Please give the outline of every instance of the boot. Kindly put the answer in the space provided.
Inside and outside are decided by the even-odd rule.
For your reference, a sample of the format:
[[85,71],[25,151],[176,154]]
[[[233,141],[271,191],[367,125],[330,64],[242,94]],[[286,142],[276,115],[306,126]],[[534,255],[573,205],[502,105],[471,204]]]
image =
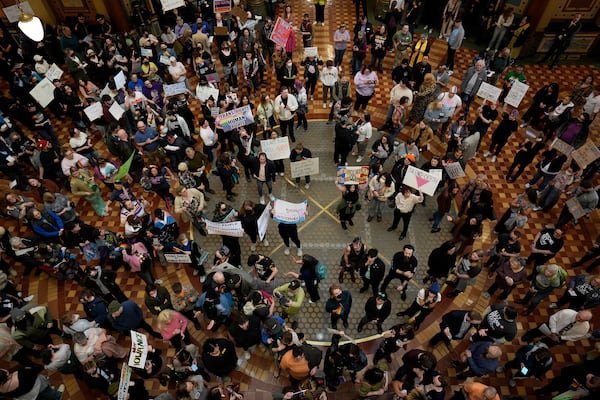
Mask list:
[[347,230],[347,226],[345,221],[343,220],[341,220],[340,223],[343,229],[346,230]]
[[338,277],[339,283],[343,283],[344,281],[344,271],[343,270],[341,271],[340,272]]

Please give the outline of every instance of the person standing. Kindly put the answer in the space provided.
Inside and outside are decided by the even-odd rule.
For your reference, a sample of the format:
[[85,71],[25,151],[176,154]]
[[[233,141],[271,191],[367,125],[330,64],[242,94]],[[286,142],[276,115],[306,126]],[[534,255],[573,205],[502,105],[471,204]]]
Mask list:
[[506,8],[495,23],[495,26],[492,37],[485,51],[489,51],[492,49],[497,52],[506,33],[511,26],[513,22],[514,16],[514,12],[512,8]]
[[144,319],[142,310],[137,304],[129,300],[120,303],[114,299],[108,306],[108,319],[114,329],[119,332],[125,335],[130,335],[131,330],[143,329],[153,337],[162,339],[162,335],[151,327]]
[[591,273],[596,266],[600,265],[600,235],[598,235],[595,240],[592,246],[579,260],[572,264],[572,267],[575,268],[579,267],[589,261],[594,260],[586,269],[586,272]]
[[347,31],[344,23],[343,22],[335,32],[333,37],[334,41],[334,52],[335,50],[334,66],[340,70],[342,69],[341,66],[343,62],[343,58],[346,51],[348,41],[350,41],[350,36],[349,31]]
[[279,120],[282,136],[286,136],[288,132],[292,142],[295,142],[294,129],[294,114],[298,108],[298,103],[295,96],[289,94],[288,87],[282,86],[280,90],[280,95],[277,96],[275,100],[274,110]]
[[315,8],[315,21],[312,23],[315,24],[320,23],[322,27],[323,25],[324,27],[324,19],[325,17],[324,12],[325,8],[326,0],[314,0]]
[[527,265],[534,263],[534,267],[541,265],[553,258],[564,245],[564,239],[562,238],[564,233],[562,229],[558,228],[547,228],[538,233],[535,237],[531,246],[531,252],[527,260]]
[[380,334],[383,332],[382,325],[384,321],[388,318],[391,312],[391,302],[385,293],[380,292],[375,296],[373,296],[368,299],[364,306],[365,312],[365,316],[361,319],[357,328],[357,332],[361,332],[364,326],[368,323],[374,323],[377,328],[377,333]]
[[379,286],[385,274],[385,264],[378,256],[378,250],[374,248],[367,251],[366,256],[360,263],[359,273],[363,281],[363,285],[360,290],[360,294],[366,292],[371,285],[374,296],[377,296],[379,292]]
[[405,59],[407,51],[411,44],[413,39],[412,35],[409,30],[409,24],[404,24],[401,29],[392,36],[392,40],[394,48],[394,57],[393,68],[396,68],[400,60]]
[[482,82],[486,82],[487,78],[485,64],[485,60],[478,60],[474,66],[469,67],[464,76],[460,87],[461,93],[461,98],[465,106],[464,114],[468,116],[471,103],[475,98]]
[[464,38],[465,33],[464,29],[462,25],[462,19],[457,18],[454,23],[454,27],[451,32],[450,36],[448,40],[448,51],[447,60],[446,64],[449,70],[449,72],[453,72],[455,55],[457,51],[461,46]]
[[330,325],[332,329],[337,329],[337,323],[341,318],[344,328],[349,328],[348,317],[351,310],[352,302],[352,296],[349,290],[343,290],[339,284],[332,284],[329,289],[330,298],[327,301],[325,305],[325,311],[330,313]]
[[361,70],[355,75],[354,80],[356,95],[356,100],[354,104],[354,113],[356,114],[360,110],[365,111],[371,98],[373,97],[378,80],[377,74],[368,66],[364,65]]
[[[310,150],[304,147],[302,143],[298,143],[295,147],[290,154],[290,162],[296,162],[312,158],[312,154]],[[310,183],[311,179],[310,175],[305,175],[305,184],[304,189],[310,189]],[[299,186],[301,179],[300,177],[296,177],[295,180],[297,187]]]
[[418,196],[413,193],[411,188],[405,185],[400,192],[395,197],[395,201],[394,218],[391,226],[387,229],[388,233],[396,229],[401,218],[403,221],[403,229],[399,237],[399,240],[403,240],[406,236],[412,215],[416,204],[423,202],[423,195],[420,190]]
[[157,131],[152,127],[147,126],[145,122],[139,121],[137,124],[137,131],[135,134],[135,145],[139,148],[141,153],[146,155],[149,162],[153,164],[161,165],[162,157],[159,148],[160,146],[159,141],[160,137]]
[[261,152],[258,157],[252,157],[251,162],[251,168],[252,174],[256,181],[258,193],[260,198],[259,201],[261,205],[265,205],[265,199],[263,193],[263,185],[266,184],[268,189],[268,195],[271,201],[276,200],[272,193],[273,186],[276,182],[276,175],[274,161],[269,160],[264,152]]
[[400,279],[401,283],[395,290],[401,291],[401,299],[406,301],[406,292],[409,280],[414,276],[418,265],[418,261],[414,254],[415,248],[410,244],[406,244],[402,250],[394,254],[391,268],[382,285],[381,291],[386,292],[387,287],[391,280],[396,278]]
[[577,13],[569,23],[561,28],[557,34],[550,49],[541,61],[541,64],[551,60],[549,66],[550,70],[553,70],[562,54],[570,47],[575,36],[581,29],[582,25],[581,20],[582,13]]
[[347,164],[347,158],[355,142],[356,137],[354,127],[348,117],[343,117],[342,120],[335,125],[334,148],[334,163],[342,166]]
[[[372,131],[371,116],[369,112],[364,112],[362,117],[354,123],[357,129],[358,136],[356,141],[357,151],[356,153],[357,157],[356,162],[358,163],[362,162],[366,154],[366,150],[368,143],[372,136]],[[356,155],[353,152],[352,155]]]
[[513,109],[510,114],[504,112],[502,120],[492,135],[490,147],[488,151],[484,155],[484,157],[488,157],[492,155],[491,161],[492,163],[496,162],[498,156],[512,135],[517,131],[518,127],[517,119],[519,114],[518,109]]
[[338,278],[339,282],[343,284],[344,278],[344,273],[348,272],[350,275],[351,282],[355,282],[354,272],[359,270],[362,262],[366,257],[366,247],[360,237],[355,237],[352,242],[345,247],[340,263],[341,269]]
[[318,259],[310,255],[301,255],[300,260],[292,256],[292,261],[297,264],[301,265],[299,273],[291,272],[286,273],[286,276],[291,276],[296,279],[303,281],[310,298],[308,303],[315,303],[320,300],[319,288],[318,286],[320,281],[318,276],[317,267],[319,263]]

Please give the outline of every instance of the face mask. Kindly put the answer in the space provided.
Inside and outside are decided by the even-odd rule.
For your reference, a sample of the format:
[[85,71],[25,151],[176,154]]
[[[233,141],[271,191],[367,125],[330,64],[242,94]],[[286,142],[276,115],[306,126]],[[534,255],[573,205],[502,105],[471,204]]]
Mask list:
[[161,132],[166,134],[168,132],[168,128],[166,127],[165,127],[161,130],[163,131]]

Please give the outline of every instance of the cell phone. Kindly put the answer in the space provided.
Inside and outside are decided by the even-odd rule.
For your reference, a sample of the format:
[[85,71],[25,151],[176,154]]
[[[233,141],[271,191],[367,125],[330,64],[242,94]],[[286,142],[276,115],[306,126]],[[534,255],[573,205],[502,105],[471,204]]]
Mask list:
[[528,373],[528,369],[527,367],[523,367],[521,370],[521,372],[524,376],[525,375]]
[[198,368],[196,364],[192,364],[191,367],[192,371],[195,372],[199,369]]

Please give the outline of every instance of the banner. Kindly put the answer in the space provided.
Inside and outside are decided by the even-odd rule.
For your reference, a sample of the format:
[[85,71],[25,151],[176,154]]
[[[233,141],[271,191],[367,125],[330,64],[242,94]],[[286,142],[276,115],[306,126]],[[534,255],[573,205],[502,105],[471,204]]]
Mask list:
[[600,157],[600,150],[596,147],[594,143],[588,140],[585,144],[570,154],[571,156],[577,163],[582,169],[589,165],[593,162]]
[[279,199],[274,200],[273,215],[273,219],[278,222],[285,224],[295,224],[304,221],[306,216],[307,201],[306,200],[301,203],[292,203]]
[[272,160],[289,159],[290,153],[290,149],[289,142],[287,137],[280,137],[280,138],[265,140],[260,140],[262,151],[266,153],[268,159]]
[[261,241],[264,240],[268,226],[268,224],[271,218],[271,214],[272,206],[270,202],[266,205],[266,206],[261,215],[258,219],[257,221],[258,231],[259,237]]
[[164,85],[163,88],[165,96],[165,97],[174,96],[179,94],[184,93],[187,91],[187,86],[186,88],[185,82],[179,82],[177,83]]
[[552,141],[551,146],[551,148],[555,149],[563,154],[568,155],[573,151],[573,147],[567,143],[558,138],[556,138]]
[[53,63],[48,70],[45,75],[45,79],[46,78],[52,82],[53,82],[55,78],[60,80],[63,74],[63,71],[56,65],[58,64]]
[[406,171],[404,179],[402,183],[420,191],[425,194],[433,196],[438,185],[441,179],[432,174],[420,169],[416,168],[411,165]]
[[529,88],[529,86],[517,80],[512,83],[510,90],[505,98],[505,103],[517,108],[520,104]]
[[306,176],[315,175],[319,175],[319,157],[315,158],[311,158],[299,161],[292,162],[290,163],[291,177],[294,178],[298,178]]
[[185,6],[185,1],[183,0],[160,0],[162,7],[163,12],[164,12],[177,8]]
[[127,364],[123,363],[119,382],[119,386],[117,394],[117,400],[126,400],[128,396],[129,384],[132,370]]
[[52,82],[48,79],[44,77],[29,93],[40,105],[43,108],[47,107],[54,99],[54,91],[55,87]]
[[130,331],[131,343],[131,349],[128,364],[131,367],[144,369],[148,351],[147,337],[143,334],[132,330]]
[[292,28],[290,24],[286,21],[280,17],[278,17],[273,29],[269,38],[271,40],[281,47],[285,48],[289,36],[292,32]]
[[450,179],[455,179],[460,178],[465,176],[465,174],[461,165],[459,162],[452,162],[454,163],[450,163],[446,164],[445,169]]
[[478,91],[477,96],[484,98],[484,99],[495,103],[498,99],[502,91],[502,89],[496,87],[489,84],[485,82],[482,82]]
[[101,118],[103,116],[103,112],[102,105],[100,102],[95,102],[84,109],[84,112],[90,121],[94,121]]
[[165,260],[169,263],[179,263],[190,264],[193,262],[192,261],[189,255],[184,253],[163,253]]
[[304,57],[313,57],[318,58],[318,48],[316,47],[305,47],[304,50]]
[[[242,126],[248,125],[254,122],[254,118],[251,110],[249,104],[218,115],[215,120],[215,125],[220,125],[225,132],[227,132]],[[288,155],[289,158],[289,152]]]
[[209,235],[221,235],[235,237],[243,237],[244,233],[241,223],[241,221],[230,222],[226,223],[213,222],[205,219],[204,221],[206,224],[206,228]]
[[337,177],[336,184],[341,185],[347,185],[356,184],[363,185],[368,183],[369,171],[369,166],[338,166],[336,174]]
[[216,14],[217,12],[221,13],[225,13],[231,10],[231,1],[229,0],[213,0],[213,10]]
[[109,113],[118,121],[120,120],[124,113],[125,112],[120,104],[115,101],[111,106],[109,109]]

